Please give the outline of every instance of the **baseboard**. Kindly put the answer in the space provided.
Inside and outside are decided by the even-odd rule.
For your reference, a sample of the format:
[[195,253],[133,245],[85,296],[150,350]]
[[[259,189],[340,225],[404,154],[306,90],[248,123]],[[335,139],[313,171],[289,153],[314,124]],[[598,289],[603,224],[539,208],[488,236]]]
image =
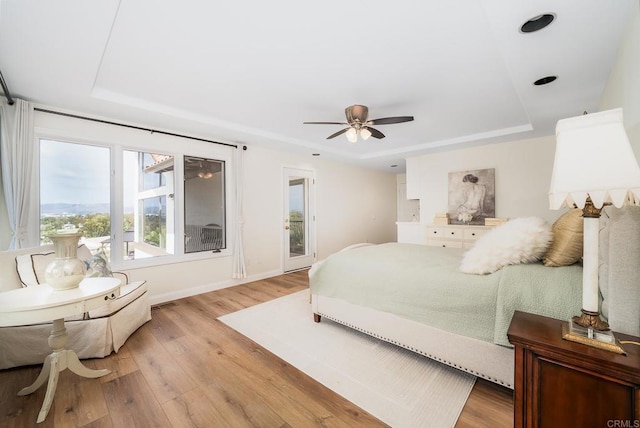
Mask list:
[[274,271],[266,272],[240,279],[231,279],[214,283],[207,284],[156,295],[151,294],[150,301],[152,306],[183,298],[205,293],[221,289],[278,276],[284,273],[280,270],[276,270]]

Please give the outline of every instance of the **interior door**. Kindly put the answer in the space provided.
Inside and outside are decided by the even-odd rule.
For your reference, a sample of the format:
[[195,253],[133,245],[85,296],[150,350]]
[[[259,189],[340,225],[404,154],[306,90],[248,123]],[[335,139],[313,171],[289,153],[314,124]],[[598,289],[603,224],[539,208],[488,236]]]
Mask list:
[[313,171],[290,168],[284,168],[284,196],[283,225],[284,256],[283,271],[287,272],[301,269],[311,266],[315,259],[315,241],[314,237],[315,227],[315,216],[313,202],[313,194],[315,182]]

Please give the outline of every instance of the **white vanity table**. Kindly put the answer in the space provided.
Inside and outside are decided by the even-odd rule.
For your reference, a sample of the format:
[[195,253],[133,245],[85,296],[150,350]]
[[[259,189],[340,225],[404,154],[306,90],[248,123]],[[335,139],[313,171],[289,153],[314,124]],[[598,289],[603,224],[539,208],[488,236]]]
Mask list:
[[100,307],[120,296],[120,280],[113,278],[85,278],[78,287],[66,290],[55,290],[47,285],[33,286],[0,293],[0,327],[26,325],[53,321],[52,329],[48,340],[52,353],[45,358],[42,370],[33,384],[19,391],[17,395],[27,395],[33,393],[47,381],[47,389],[42,407],[37,418],[38,423],[44,421],[52,404],[57,385],[59,372],[68,369],[82,377],[95,378],[109,374],[111,370],[92,370],[82,364],[73,350],[65,349],[68,338],[63,318],[81,314]]

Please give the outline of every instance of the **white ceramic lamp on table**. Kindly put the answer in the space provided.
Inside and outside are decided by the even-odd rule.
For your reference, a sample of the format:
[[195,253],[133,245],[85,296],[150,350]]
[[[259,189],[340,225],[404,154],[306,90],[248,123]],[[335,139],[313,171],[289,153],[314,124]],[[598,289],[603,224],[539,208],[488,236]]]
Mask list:
[[599,222],[600,212],[604,205],[612,205],[619,208],[626,204],[640,205],[640,169],[624,128],[622,109],[616,109],[560,120],[556,125],[556,151],[549,194],[550,208],[555,210],[564,207],[577,207],[583,209],[584,225],[583,282],[582,316],[573,317],[573,322],[589,330],[604,331],[609,329],[608,324],[600,318],[598,277],[599,249]]

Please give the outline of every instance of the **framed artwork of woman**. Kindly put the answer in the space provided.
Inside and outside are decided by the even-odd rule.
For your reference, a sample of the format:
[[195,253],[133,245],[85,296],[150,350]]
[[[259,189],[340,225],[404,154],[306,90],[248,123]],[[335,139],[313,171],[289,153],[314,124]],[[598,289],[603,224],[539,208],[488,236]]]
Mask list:
[[484,219],[495,217],[495,169],[482,169],[454,172],[449,172],[448,191],[448,211],[451,224],[469,224],[484,225]]

